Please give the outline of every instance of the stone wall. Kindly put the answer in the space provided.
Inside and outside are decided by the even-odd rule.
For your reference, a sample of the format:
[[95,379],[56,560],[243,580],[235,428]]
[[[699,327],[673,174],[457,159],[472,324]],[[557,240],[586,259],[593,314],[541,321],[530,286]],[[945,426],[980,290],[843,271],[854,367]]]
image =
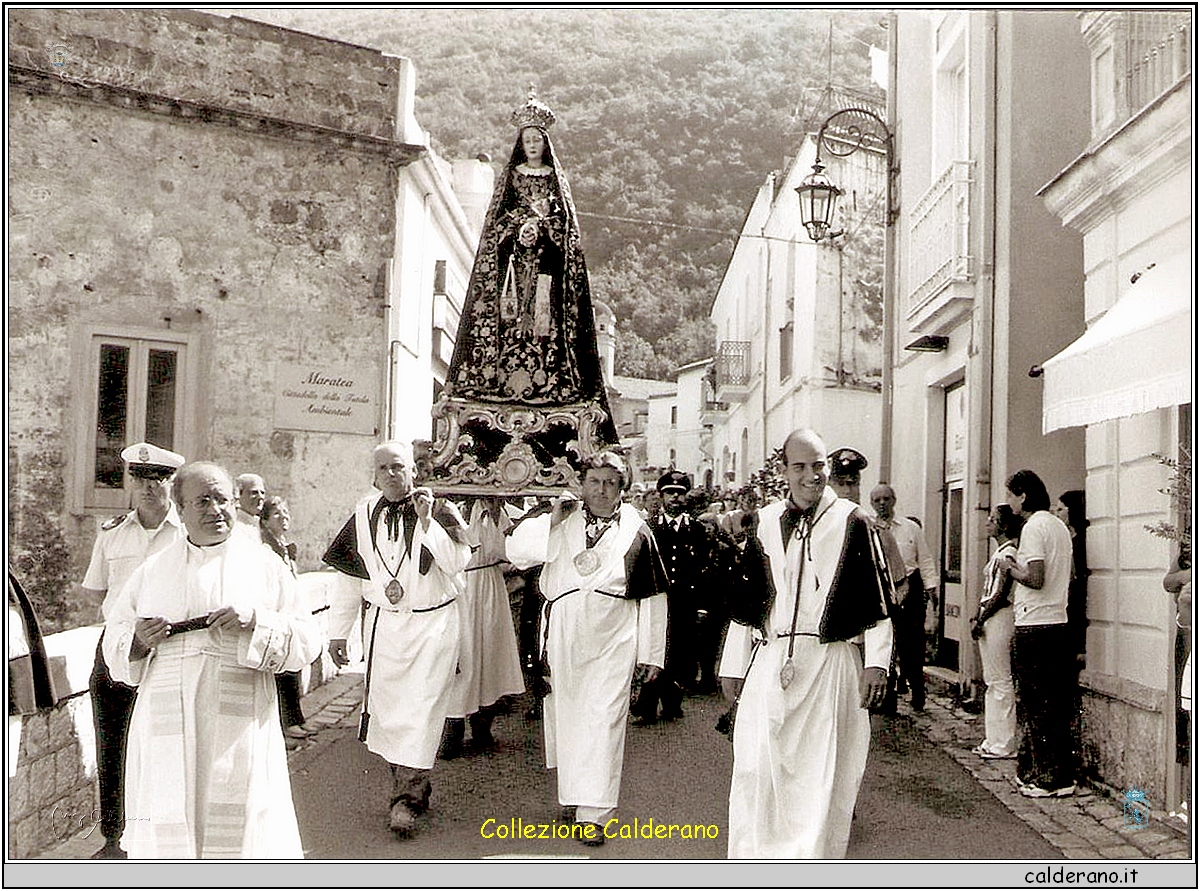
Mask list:
[[119,86],[219,109],[387,139],[396,135],[399,90],[404,61],[370,49],[235,17],[224,17],[183,9],[15,9],[9,11],[8,45],[10,66],[52,72],[58,78],[78,83]]
[[26,858],[98,823],[97,797],[94,769],[94,757],[85,752],[76,730],[78,720],[91,721],[90,704],[85,695],[61,704],[55,709],[16,719],[22,721],[18,767],[8,786],[9,858]]
[[190,404],[180,452],[264,475],[269,490],[289,497],[301,568],[314,568],[356,496],[368,490],[367,457],[374,435],[276,429],[273,390],[278,365],[310,362],[363,368],[382,377],[387,347],[384,323],[388,262],[393,254],[397,171],[425,149],[395,138],[397,128],[411,136],[411,64],[376,51],[237,19],[180,10],[22,10],[10,10],[9,520],[10,558],[38,610],[46,633],[95,621],[97,604],[82,601],[79,590],[99,523],[117,511],[81,508],[78,459],[94,386],[85,365],[90,326],[192,335],[197,370],[181,397]]

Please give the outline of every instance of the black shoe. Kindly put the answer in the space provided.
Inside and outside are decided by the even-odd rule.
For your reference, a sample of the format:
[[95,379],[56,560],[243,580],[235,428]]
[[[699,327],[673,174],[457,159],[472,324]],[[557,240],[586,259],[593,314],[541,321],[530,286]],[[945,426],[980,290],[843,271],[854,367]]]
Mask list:
[[[579,822],[574,825],[582,827],[583,831],[580,835],[580,842],[584,845],[590,847],[595,847],[602,846],[605,842],[605,838],[603,832],[603,828],[600,824],[588,822]],[[593,833],[589,838],[587,833],[589,826]]]
[[416,831],[418,814],[415,809],[403,801],[397,801],[390,810],[389,817],[389,829],[399,837],[409,837]]
[[437,755],[440,760],[452,760],[461,756],[464,750],[463,741],[465,730],[465,719],[447,718]]
[[470,744],[471,750],[478,753],[488,752],[494,750],[498,747],[495,739],[490,730],[485,732],[477,732],[473,734]]
[[94,853],[90,858],[99,860],[106,859],[128,859],[128,854],[120,846],[119,839],[107,839],[103,847]]
[[636,727],[643,727],[657,724],[659,720],[657,716],[647,715],[637,715],[633,717],[632,724]]
[[661,716],[661,720],[665,722],[673,721],[683,718],[683,711],[679,708],[675,708],[670,710],[664,710]]

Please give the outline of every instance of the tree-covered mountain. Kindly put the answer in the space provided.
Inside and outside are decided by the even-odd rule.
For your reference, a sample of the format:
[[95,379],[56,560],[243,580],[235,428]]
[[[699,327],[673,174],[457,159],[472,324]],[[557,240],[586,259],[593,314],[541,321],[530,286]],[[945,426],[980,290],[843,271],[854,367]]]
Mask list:
[[595,298],[610,304],[618,319],[617,374],[671,378],[675,367],[711,354],[714,346],[708,312],[747,208],[762,180],[797,150],[817,92],[829,82],[870,90],[868,44],[886,45],[882,10],[749,9],[530,9],[286,9],[222,10],[412,58],[417,70],[416,116],[443,158],[472,157],[487,151],[498,164],[508,157],[515,139],[507,119],[533,84],[558,117],[551,136],[572,185]]

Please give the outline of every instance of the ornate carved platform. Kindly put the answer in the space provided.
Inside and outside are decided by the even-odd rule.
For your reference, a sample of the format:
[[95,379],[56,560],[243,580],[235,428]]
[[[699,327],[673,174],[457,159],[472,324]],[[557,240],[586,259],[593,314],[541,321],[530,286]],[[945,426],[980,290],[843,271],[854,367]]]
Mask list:
[[438,422],[438,437],[436,443],[416,443],[417,484],[429,487],[438,495],[549,496],[561,493],[564,488],[577,488],[581,463],[603,449],[596,431],[608,416],[597,401],[554,407],[537,407],[490,403],[449,398],[435,404],[432,414]]

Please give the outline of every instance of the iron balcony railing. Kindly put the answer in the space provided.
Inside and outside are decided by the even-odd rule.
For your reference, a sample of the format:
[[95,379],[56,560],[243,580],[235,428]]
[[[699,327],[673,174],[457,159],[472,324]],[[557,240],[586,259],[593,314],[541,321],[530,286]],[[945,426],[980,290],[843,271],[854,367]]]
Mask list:
[[740,387],[748,385],[751,377],[750,358],[751,343],[744,341],[724,341],[720,343],[716,358],[716,381],[718,388],[729,386]]

